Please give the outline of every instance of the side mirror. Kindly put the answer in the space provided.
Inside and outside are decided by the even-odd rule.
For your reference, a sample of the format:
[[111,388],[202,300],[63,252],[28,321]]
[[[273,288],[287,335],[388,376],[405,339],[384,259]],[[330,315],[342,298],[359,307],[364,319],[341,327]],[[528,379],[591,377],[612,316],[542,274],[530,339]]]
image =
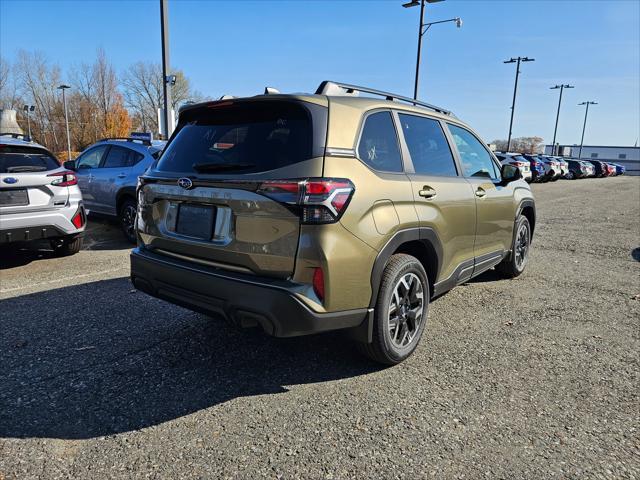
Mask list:
[[68,160],[63,163],[64,168],[68,169],[66,170],[76,171],[76,164],[75,160]]
[[522,175],[518,167],[510,164],[504,164],[501,169],[502,184],[505,185],[511,182],[516,181],[522,179]]

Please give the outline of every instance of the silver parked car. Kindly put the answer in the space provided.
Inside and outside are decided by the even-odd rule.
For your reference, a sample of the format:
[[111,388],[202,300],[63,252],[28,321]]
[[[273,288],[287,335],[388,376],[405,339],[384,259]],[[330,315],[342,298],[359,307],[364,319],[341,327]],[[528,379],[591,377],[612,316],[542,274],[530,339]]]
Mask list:
[[75,172],[62,167],[52,153],[42,146],[14,134],[0,134],[0,243],[8,243],[48,241],[56,254],[63,256],[77,253],[82,248],[82,234],[85,228],[86,218],[81,194]]
[[166,142],[148,140],[137,138],[113,138],[102,140],[90,146],[73,162],[66,162],[65,166],[75,170],[88,212],[117,217],[125,236],[130,242],[135,243],[134,224],[137,207],[135,193],[138,177],[144,173],[158,158]]

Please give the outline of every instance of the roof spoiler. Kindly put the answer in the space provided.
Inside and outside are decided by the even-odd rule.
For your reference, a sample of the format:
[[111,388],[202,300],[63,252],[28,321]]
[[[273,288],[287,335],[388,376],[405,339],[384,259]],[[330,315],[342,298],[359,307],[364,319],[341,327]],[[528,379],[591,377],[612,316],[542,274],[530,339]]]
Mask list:
[[392,93],[361,86],[354,85],[327,80],[321,83],[315,93],[318,95],[343,96],[358,96],[360,92],[383,97],[387,100],[404,102],[410,104],[427,108],[442,114],[454,116],[452,112],[443,108],[421,101]]
[[107,138],[104,138],[99,140],[98,142],[110,141],[117,140],[131,142],[139,142],[146,146],[150,146],[152,145],[150,140],[148,139],[132,137],[111,137]]

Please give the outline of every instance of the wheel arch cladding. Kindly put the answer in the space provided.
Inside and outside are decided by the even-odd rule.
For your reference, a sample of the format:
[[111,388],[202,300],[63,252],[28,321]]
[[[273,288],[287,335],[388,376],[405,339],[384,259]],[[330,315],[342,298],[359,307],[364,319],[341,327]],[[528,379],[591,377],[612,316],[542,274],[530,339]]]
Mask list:
[[375,306],[384,269],[390,257],[394,254],[399,253],[403,253],[411,255],[417,258],[423,266],[427,274],[428,280],[430,284],[430,294],[433,295],[433,286],[437,282],[439,273],[441,267],[442,251],[442,245],[435,231],[430,228],[413,228],[396,232],[379,253],[374,263],[371,276],[371,285],[372,295],[369,306],[371,309]]
[[136,201],[135,192],[135,187],[125,187],[118,191],[116,198],[116,213],[119,214],[121,206],[124,202],[129,199],[135,202]]
[[530,225],[531,233],[531,237],[533,237],[534,229],[535,231],[536,215],[535,204],[532,200],[528,199],[522,201],[518,210],[518,214],[524,215],[528,220]]

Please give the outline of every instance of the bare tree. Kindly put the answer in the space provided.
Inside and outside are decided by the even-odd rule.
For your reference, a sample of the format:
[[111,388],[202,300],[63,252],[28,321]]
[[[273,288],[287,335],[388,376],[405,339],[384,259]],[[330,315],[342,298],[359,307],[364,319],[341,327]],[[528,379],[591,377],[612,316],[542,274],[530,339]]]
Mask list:
[[[162,69],[159,63],[137,62],[129,67],[122,76],[121,82],[126,106],[132,111],[136,125],[144,130],[158,132],[157,111],[163,106]],[[172,87],[172,108],[177,112],[179,106],[186,101],[199,99],[201,95],[191,90],[189,81],[181,70],[175,70],[171,73],[176,75],[176,83]]]
[[[542,151],[543,138],[535,136],[531,137],[523,137],[513,138],[511,141],[511,151],[514,152],[525,153],[530,154],[541,153]],[[507,140],[495,140],[491,143],[496,145],[496,151],[505,151],[507,147]]]
[[0,108],[15,109],[20,110],[22,103],[17,87],[13,73],[14,73],[12,67],[4,58],[0,57]]

